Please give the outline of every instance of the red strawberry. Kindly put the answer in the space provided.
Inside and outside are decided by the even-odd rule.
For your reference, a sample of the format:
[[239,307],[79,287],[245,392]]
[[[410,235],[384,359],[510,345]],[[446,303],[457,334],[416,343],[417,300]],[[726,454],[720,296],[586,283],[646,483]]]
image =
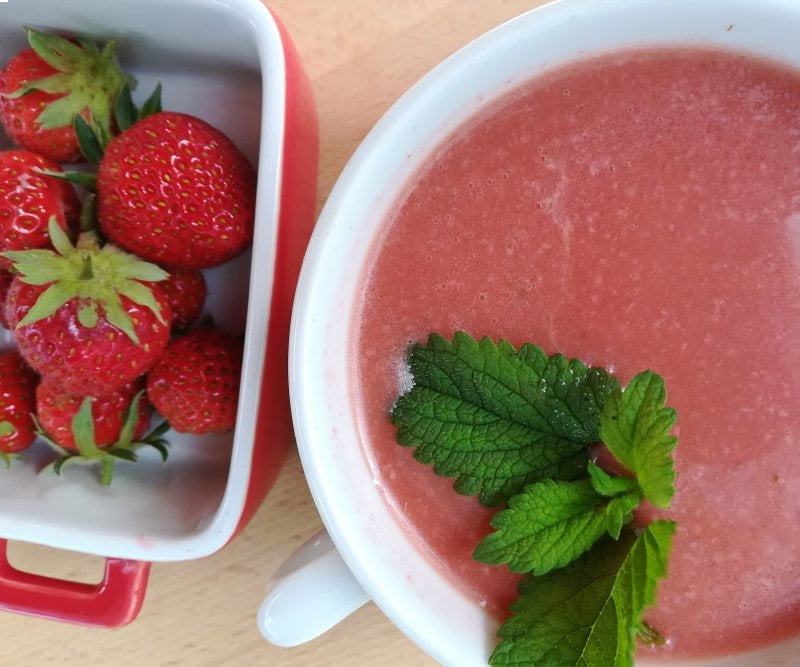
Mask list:
[[[81,407],[84,397],[64,392],[59,386],[50,381],[44,381],[36,388],[36,412],[39,423],[52,441],[65,449],[78,451],[72,426],[72,422]],[[114,444],[119,440],[126,413],[135,395],[144,388],[144,381],[141,379],[126,385],[113,393],[98,397],[90,397],[95,444],[99,449]],[[149,404],[144,394],[137,403],[138,414],[133,431],[133,439],[139,439],[144,435],[150,423],[150,413]]]
[[240,254],[252,241],[255,197],[255,172],[242,154],[224,134],[201,120],[182,113],[161,112],[143,118],[110,142],[100,163],[98,174],[98,212],[102,231],[112,241],[149,261],[186,268],[203,268],[217,265]]
[[239,339],[211,327],[202,326],[170,342],[164,353],[151,369],[147,379],[147,392],[153,405],[175,430],[180,432],[198,434],[229,431],[235,427],[243,349]]
[[81,152],[72,126],[75,116],[82,115],[106,142],[111,137],[111,115],[123,85],[132,83],[120,69],[114,56],[115,44],[111,41],[101,49],[93,43],[83,40],[75,42],[27,28],[29,42],[32,48],[21,51],[10,60],[0,74],[0,118],[8,134],[17,144],[43,155],[56,162],[72,162],[81,160]]
[[99,396],[113,392],[146,372],[163,350],[169,337],[171,312],[162,292],[155,282],[166,278],[166,273],[157,266],[144,262],[112,245],[99,246],[91,233],[82,234],[75,249],[59,226],[50,221],[50,232],[55,251],[40,250],[5,253],[20,274],[13,281],[6,301],[6,315],[21,353],[32,367],[65,391],[84,396]]
[[62,393],[50,383],[43,383],[37,393],[39,416],[39,434],[60,456],[44,468],[52,468],[58,475],[66,465],[100,463],[100,481],[106,485],[111,482],[115,463],[121,459],[132,462],[139,460],[135,451],[146,444],[157,449],[165,462],[167,457],[167,443],[162,437],[169,426],[164,422],[148,435],[143,435],[150,420],[150,411],[143,391],[135,391],[142,381],[128,385],[112,395],[101,397],[78,397]]
[[172,327],[173,331],[185,329],[195,322],[202,312],[207,292],[206,283],[202,273],[197,269],[169,269],[169,276],[160,286],[171,308],[173,314]]
[[20,355],[15,351],[8,350],[0,352],[0,456],[8,466],[9,460],[8,454],[20,451],[30,446],[35,439],[35,426],[31,416],[35,407],[35,393],[38,377],[25,363]]
[[[62,171],[57,164],[45,158],[25,150],[0,151],[0,251],[39,248],[49,244],[48,223],[52,216],[62,228],[67,228],[68,223],[76,219],[79,211],[79,202],[71,185],[58,179],[37,173],[35,169]],[[0,259],[0,267],[8,266],[8,261]]]
[[13,274],[6,270],[0,269],[0,325],[7,329],[9,328],[5,315],[5,304],[9,287],[13,279]]

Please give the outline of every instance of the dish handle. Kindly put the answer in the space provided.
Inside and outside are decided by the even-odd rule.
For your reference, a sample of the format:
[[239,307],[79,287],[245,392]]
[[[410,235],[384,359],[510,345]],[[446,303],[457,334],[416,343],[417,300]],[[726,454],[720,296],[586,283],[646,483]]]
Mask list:
[[322,530],[302,546],[280,567],[271,580],[257,616],[258,629],[270,643],[285,647],[295,646],[314,639],[334,626],[369,601],[369,596],[351,573],[326,531]]
[[0,538],[0,610],[8,611],[84,625],[103,627],[119,627],[135,619],[141,609],[151,563],[113,558],[107,558],[103,580],[97,584],[89,584],[59,579],[18,570],[9,561],[7,555],[7,541]]

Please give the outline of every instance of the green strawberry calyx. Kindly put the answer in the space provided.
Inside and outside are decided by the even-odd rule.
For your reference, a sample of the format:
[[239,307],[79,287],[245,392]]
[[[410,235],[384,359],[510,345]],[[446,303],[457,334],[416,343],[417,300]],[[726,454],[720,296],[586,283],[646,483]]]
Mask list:
[[[17,432],[17,428],[11,421],[5,420],[0,422],[0,438],[4,438],[12,435]],[[6,468],[10,468],[11,462],[19,457],[17,454],[7,452],[0,450],[0,459]]]
[[45,107],[35,120],[43,130],[72,125],[76,117],[88,110],[89,124],[105,146],[113,135],[111,121],[121,90],[127,85],[132,88],[136,82],[121,70],[116,58],[116,43],[111,40],[101,47],[90,40],[78,39],[77,43],[58,36],[26,28],[29,43],[39,57],[57,70],[57,73],[26,83],[18,89],[5,95],[9,98],[19,98],[34,90],[55,94],[65,94]]
[[134,463],[139,460],[135,450],[148,445],[158,451],[164,463],[168,457],[168,441],[162,437],[170,428],[166,420],[140,439],[135,439],[134,434],[139,415],[139,404],[145,392],[141,391],[135,395],[126,411],[119,437],[116,443],[101,449],[96,443],[92,413],[92,397],[85,397],[79,409],[72,419],[71,428],[78,452],[63,448],[53,440],[36,419],[37,434],[53,449],[58,453],[59,457],[41,469],[40,473],[51,470],[60,476],[64,467],[75,464],[92,465],[100,463],[100,481],[106,487],[112,480],[115,463],[121,460]]
[[78,320],[87,329],[96,326],[101,316],[110,324],[123,332],[138,346],[139,342],[132,320],[122,305],[120,297],[125,297],[137,304],[150,310],[162,324],[169,325],[152,290],[145,283],[166,280],[168,273],[156,265],[142,260],[112,244],[101,245],[93,231],[81,233],[75,246],[53,216],[47,225],[54,250],[42,249],[6,252],[1,255],[12,261],[14,270],[19,273],[22,281],[31,285],[48,285],[25,316],[17,324],[18,329],[50,316],[72,299],[79,299]]

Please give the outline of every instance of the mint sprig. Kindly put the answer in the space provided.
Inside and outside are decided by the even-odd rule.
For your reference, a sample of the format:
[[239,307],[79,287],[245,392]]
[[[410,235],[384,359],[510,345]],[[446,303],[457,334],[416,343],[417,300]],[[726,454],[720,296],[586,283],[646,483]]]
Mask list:
[[565,566],[588,551],[606,533],[617,539],[624,523],[642,497],[638,489],[623,489],[613,498],[604,497],[596,492],[590,479],[572,482],[548,480],[530,485],[509,500],[509,509],[499,512],[490,523],[497,531],[487,536],[475,549],[474,558],[481,562],[495,565],[508,564],[510,571],[540,575]]
[[[512,607],[512,616],[500,629],[501,642],[491,658],[492,666],[553,664],[589,667],[624,667],[631,665],[637,636],[648,643],[663,643],[664,637],[643,622],[643,612],[654,603],[657,582],[665,576],[675,523],[657,520],[638,535],[625,527],[644,498],[662,509],[670,505],[674,492],[675,471],[672,453],[678,441],[670,432],[676,421],[675,411],[665,406],[666,394],[663,379],[651,371],[638,374],[624,390],[609,372],[557,354],[548,357],[539,347],[527,344],[517,350],[506,341],[476,340],[458,331],[451,342],[433,333],[425,345],[411,346],[408,360],[414,388],[399,398],[391,413],[400,445],[416,447],[415,458],[432,466],[437,474],[456,478],[454,489],[490,505],[508,502],[508,508],[496,514],[491,523],[494,530],[475,548],[474,559],[487,564],[506,565],[511,571],[530,574],[520,586],[520,598]],[[588,444],[603,443],[632,476],[613,476],[589,459]]]
[[478,495],[481,503],[489,506],[501,504],[528,484],[545,479],[571,480],[584,475],[587,459],[586,446],[599,441],[600,410],[609,395],[620,387],[616,379],[602,368],[590,368],[577,359],[568,359],[559,354],[548,356],[537,346],[526,344],[518,350],[504,340],[496,344],[487,337],[477,341],[464,332],[457,332],[451,342],[433,333],[425,345],[418,344],[411,347],[407,360],[415,386],[399,398],[392,411],[392,421],[398,427],[397,440],[401,445],[415,447],[415,457],[423,463],[432,465],[436,474],[456,478],[454,489],[463,495]]
[[622,392],[617,386],[611,393],[600,415],[600,438],[617,460],[633,472],[645,497],[656,507],[665,508],[670,505],[674,492],[675,469],[671,455],[677,444],[677,438],[669,434],[678,418],[674,409],[665,406],[666,391],[663,379],[651,371],[646,371],[635,376]]
[[658,583],[665,575],[676,524],[669,521],[657,521],[648,525],[639,536],[627,530],[617,540],[606,539],[590,552],[567,567],[541,577],[528,577],[519,585],[520,597],[511,607],[512,615],[500,628],[498,635],[502,640],[490,658],[492,667],[519,667],[523,665],[571,665],[613,667],[628,667],[633,664],[636,636],[641,632],[653,633],[643,622],[643,614],[654,602]]

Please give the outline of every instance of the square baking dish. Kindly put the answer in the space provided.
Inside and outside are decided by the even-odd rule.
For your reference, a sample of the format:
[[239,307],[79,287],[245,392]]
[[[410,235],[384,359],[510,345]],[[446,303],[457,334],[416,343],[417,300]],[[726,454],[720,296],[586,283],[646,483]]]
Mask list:
[[[218,0],[210,3],[191,0],[40,0],[0,5],[0,60],[4,61],[27,44],[23,26],[117,42],[120,62],[139,81],[134,97],[140,103],[159,81],[163,84],[163,108],[195,114],[228,134],[258,170],[256,219],[253,249],[233,261],[205,272],[209,293],[205,309],[220,328],[243,336],[245,349],[236,428],[232,434],[191,436],[169,431],[170,459],[163,465],[157,453],[142,451],[138,465],[118,464],[111,487],[100,487],[91,468],[72,467],[59,476],[35,473],[49,452],[39,441],[7,470],[0,470],[0,537],[110,557],[107,572],[130,598],[122,615],[98,611],[97,617],[71,618],[69,612],[78,603],[62,604],[61,613],[49,608],[56,590],[75,592],[94,600],[108,580],[98,587],[33,577],[0,561],[0,607],[101,625],[119,625],[136,615],[146,579],[146,562],[199,558],[219,550],[242,528],[260,504],[277,475],[292,438],[286,381],[286,353],[290,310],[297,273],[314,217],[318,140],[316,115],[310,86],[284,28],[259,0]],[[2,346],[13,346],[11,333],[2,331]],[[38,597],[31,592],[34,583],[45,591]],[[12,147],[4,136],[0,149]]]

